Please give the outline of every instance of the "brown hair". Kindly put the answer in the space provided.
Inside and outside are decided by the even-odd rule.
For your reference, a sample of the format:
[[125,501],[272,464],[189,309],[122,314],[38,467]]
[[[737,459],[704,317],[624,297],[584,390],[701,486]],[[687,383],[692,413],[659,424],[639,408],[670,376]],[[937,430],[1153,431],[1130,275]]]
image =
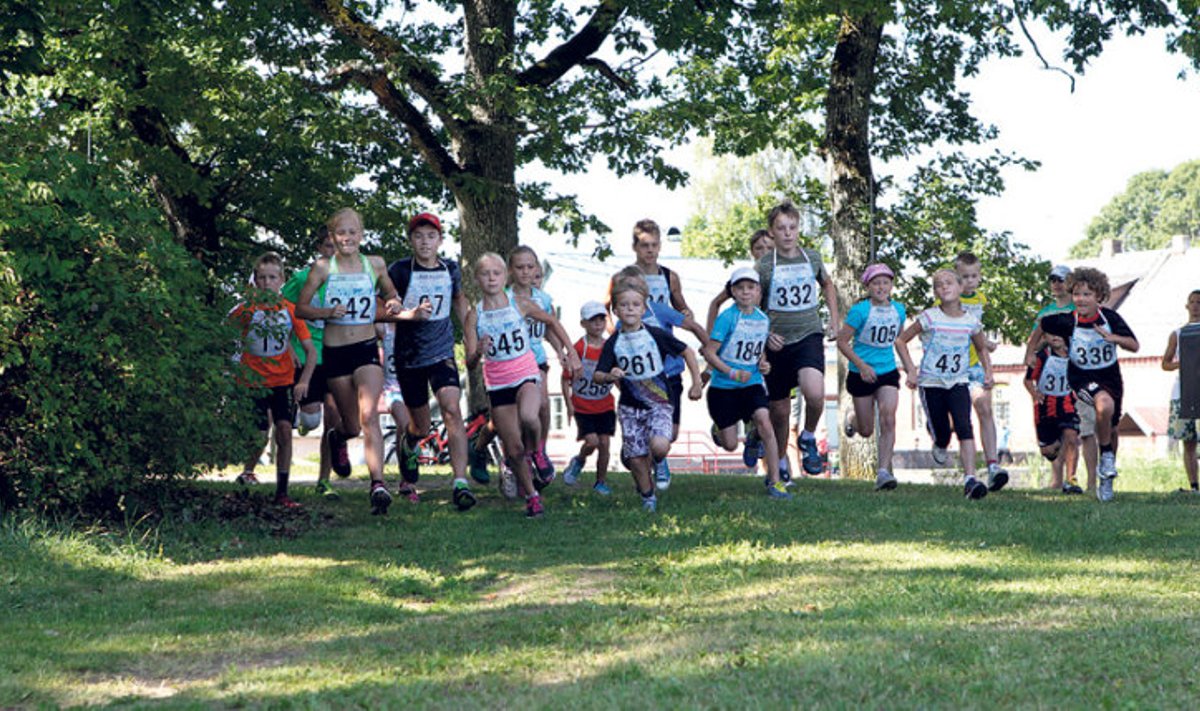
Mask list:
[[765,238],[770,238],[770,234],[768,230],[760,229],[754,232],[749,239],[749,250],[752,252],[758,242]]
[[535,262],[540,262],[534,249],[527,245],[518,245],[509,252],[508,257],[507,264],[510,269],[513,265],[513,262],[516,256],[520,254],[528,254],[533,257]]
[[627,292],[636,292],[641,296],[644,304],[649,298],[649,291],[644,279],[636,278],[621,278],[615,280],[611,295],[612,303],[614,307],[620,294]]
[[283,261],[281,256],[277,252],[269,251],[258,256],[253,263],[253,267],[256,272],[261,266],[274,265],[278,266],[282,272],[283,267]]
[[633,237],[633,245],[636,246],[639,234],[648,234],[661,239],[661,232],[659,226],[654,220],[648,219],[643,219],[634,224],[632,235]]
[[969,251],[962,251],[956,256],[954,261],[956,266],[972,266],[980,263],[980,259],[973,253]]
[[348,208],[342,208],[334,212],[329,218],[326,223],[326,228],[331,235],[335,232],[335,225],[339,219],[351,215],[356,219],[360,228],[363,228],[363,221],[361,216],[355,209],[346,207]]
[[773,227],[775,220],[781,215],[786,215],[792,217],[798,221],[800,220],[800,212],[796,205],[790,200],[784,200],[784,201],[772,207],[767,216],[767,223],[769,227]]
[[1075,285],[1080,284],[1086,285],[1097,295],[1098,301],[1102,303],[1107,300],[1111,294],[1110,284],[1107,275],[1098,269],[1087,267],[1081,267],[1073,270],[1066,280],[1066,286],[1069,291],[1073,292]]

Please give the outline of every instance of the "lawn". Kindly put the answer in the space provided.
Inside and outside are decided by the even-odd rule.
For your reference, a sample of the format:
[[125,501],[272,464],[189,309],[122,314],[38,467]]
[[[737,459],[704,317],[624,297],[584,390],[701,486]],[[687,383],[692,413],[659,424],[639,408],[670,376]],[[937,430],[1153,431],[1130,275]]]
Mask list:
[[1200,497],[1122,490],[1113,504],[1030,491],[1005,491],[978,502],[965,501],[957,488],[909,485],[881,495],[862,482],[802,481],[793,503],[768,501],[755,479],[678,475],[655,515],[644,514],[625,474],[616,476],[612,500],[556,483],[547,492],[547,517],[526,521],[518,506],[485,489],[479,507],[465,514],[452,510],[444,477],[424,479],[432,488],[418,506],[397,501],[388,517],[369,517],[363,491],[326,503],[297,488],[306,513],[288,521],[222,520],[186,506],[162,523],[87,530],[10,517],[0,528],[0,708],[78,705],[285,708],[560,708],[1134,707],[1191,708],[1200,690],[1195,651],[1200,645]]

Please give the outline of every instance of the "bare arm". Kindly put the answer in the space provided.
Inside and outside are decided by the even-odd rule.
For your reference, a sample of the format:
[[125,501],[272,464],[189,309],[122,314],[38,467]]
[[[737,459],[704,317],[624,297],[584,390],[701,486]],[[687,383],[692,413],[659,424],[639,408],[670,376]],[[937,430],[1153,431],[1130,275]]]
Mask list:
[[921,333],[923,329],[919,320],[914,320],[898,337],[893,345],[906,371],[908,387],[915,389],[917,385],[917,370],[908,349],[908,343]]
[[[546,311],[526,297],[515,297],[518,310],[525,316],[546,324],[548,336],[553,336],[560,344],[569,342],[569,337],[559,321],[554,315]],[[569,370],[573,376],[578,374],[583,368],[577,353],[572,349],[565,355],[566,363],[563,371]],[[563,349],[559,346],[558,351],[560,358],[563,358]]]
[[1177,332],[1172,332],[1169,336],[1167,346],[1162,358],[1161,366],[1164,371],[1171,371],[1178,370],[1180,366],[1177,356]]
[[323,258],[317,260],[310,269],[308,277],[298,296],[295,306],[296,316],[308,320],[335,319],[345,315],[345,306],[341,304],[331,307],[320,308],[312,306],[311,301],[316,292],[328,277],[329,261]]
[[840,315],[838,303],[838,292],[831,276],[826,271],[826,278],[822,288],[830,316],[829,329],[830,337],[831,341],[839,331],[841,327]]
[[463,341],[467,369],[474,369],[477,365],[490,338],[485,338],[482,343],[476,332],[477,313],[473,310],[469,310],[463,318]]
[[692,313],[683,296],[680,281],[677,274],[673,270],[670,274],[669,282],[670,298],[672,304],[676,309],[687,317],[691,317]]
[[855,335],[854,329],[847,324],[843,324],[837,335],[837,343],[839,351],[856,367],[861,374],[868,370],[874,373],[874,369],[863,361],[854,351],[852,341]]
[[688,395],[690,400],[699,400],[702,396],[703,385],[700,379],[700,373],[695,351],[689,347],[683,351],[682,355],[689,373],[691,384]]
[[980,331],[972,336],[972,341],[975,346],[980,363],[984,371],[984,388],[991,388],[994,384],[994,379],[990,357],[990,351],[987,346],[988,340],[984,332]]
[[1023,361],[1027,366],[1032,368],[1036,366],[1036,350],[1040,347],[1045,335],[1040,322],[1039,322],[1027,341]]
[[721,306],[731,298],[727,289],[723,289],[710,303],[706,317],[706,330],[710,333],[719,314]]

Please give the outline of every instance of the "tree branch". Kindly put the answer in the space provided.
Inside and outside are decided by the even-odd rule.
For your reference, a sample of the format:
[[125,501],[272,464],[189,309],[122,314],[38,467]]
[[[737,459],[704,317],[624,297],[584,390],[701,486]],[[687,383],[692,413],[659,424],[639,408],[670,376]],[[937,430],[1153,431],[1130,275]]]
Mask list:
[[1014,14],[1017,19],[1022,32],[1030,44],[1039,60],[1042,62],[1044,69],[1059,72],[1067,76],[1070,83],[1070,92],[1074,93],[1076,80],[1074,75],[1061,67],[1051,65],[1042,54],[1039,46],[1028,29],[1018,1],[1014,5]]
[[588,58],[583,60],[579,64],[583,67],[588,67],[596,69],[600,74],[608,79],[613,83],[622,91],[627,94],[632,94],[634,88],[632,84],[621,77],[607,64],[601,60],[593,58]]
[[517,75],[518,86],[532,86],[547,87],[562,77],[567,71],[583,62],[598,49],[614,28],[626,9],[626,0],[601,0],[600,4],[584,26],[571,38],[551,51],[543,58]]

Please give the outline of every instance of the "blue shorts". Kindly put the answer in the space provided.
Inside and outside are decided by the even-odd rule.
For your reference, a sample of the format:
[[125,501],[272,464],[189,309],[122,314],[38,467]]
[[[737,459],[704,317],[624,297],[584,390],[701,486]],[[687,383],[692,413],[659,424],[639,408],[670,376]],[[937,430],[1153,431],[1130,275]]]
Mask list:
[[977,388],[982,388],[984,384],[985,376],[984,370],[981,363],[976,364],[968,367],[967,372],[969,387],[973,390]]

